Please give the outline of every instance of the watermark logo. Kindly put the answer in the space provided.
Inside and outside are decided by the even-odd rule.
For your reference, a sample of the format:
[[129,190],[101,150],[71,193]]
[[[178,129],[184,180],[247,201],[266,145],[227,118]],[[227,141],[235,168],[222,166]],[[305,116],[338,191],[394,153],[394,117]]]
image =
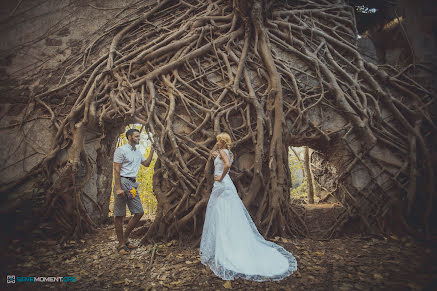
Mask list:
[[48,282],[52,283],[57,282],[75,282],[77,281],[76,277],[27,277],[23,277],[21,276],[15,277],[15,275],[7,275],[7,283],[9,284],[13,283],[28,282]]
[[15,275],[7,275],[7,282],[8,284],[15,283]]

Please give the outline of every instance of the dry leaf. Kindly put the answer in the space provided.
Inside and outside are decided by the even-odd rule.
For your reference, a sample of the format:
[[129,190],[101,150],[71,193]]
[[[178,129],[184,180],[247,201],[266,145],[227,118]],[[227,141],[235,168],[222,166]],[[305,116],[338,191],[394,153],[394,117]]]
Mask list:
[[223,284],[223,287],[227,289],[232,289],[231,283],[232,282],[228,281],[227,282]]
[[124,280],[119,280],[121,281],[115,281],[111,284],[115,285],[119,285],[124,283]]
[[316,280],[316,278],[314,276],[310,275],[307,276],[307,277],[312,280]]
[[383,279],[383,278],[380,274],[376,273],[373,274],[373,275],[375,279]]
[[408,285],[411,289],[416,290],[421,290],[421,287],[417,285],[417,284],[413,282],[409,282]]
[[65,263],[71,263],[75,261],[76,261],[77,258],[75,257],[71,258],[70,260],[66,260]]
[[175,244],[176,242],[176,240],[174,240],[170,241],[167,245],[167,247],[169,247]]

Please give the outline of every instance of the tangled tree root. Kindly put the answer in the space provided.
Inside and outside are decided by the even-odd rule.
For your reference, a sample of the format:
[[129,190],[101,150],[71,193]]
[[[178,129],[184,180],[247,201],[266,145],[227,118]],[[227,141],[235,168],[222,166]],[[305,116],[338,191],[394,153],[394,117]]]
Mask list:
[[[194,237],[200,236],[204,213],[212,185],[212,161],[209,154],[217,133],[225,131],[231,135],[237,158],[231,171],[240,195],[263,235],[304,235],[308,232],[298,209],[289,203],[290,176],[287,157],[287,146],[307,145],[325,154],[338,171],[339,197],[349,210],[343,213],[328,235],[335,233],[351,216],[359,216],[370,231],[386,231],[385,221],[402,217],[407,225],[412,213],[424,212],[420,223],[429,235],[435,183],[429,144],[435,133],[435,125],[427,108],[434,100],[430,92],[410,78],[407,69],[400,72],[390,66],[379,66],[366,62],[358,51],[356,43],[357,32],[352,9],[341,1],[328,0],[264,1],[202,1],[192,0],[180,1],[162,0],[151,6],[144,5],[133,18],[119,23],[88,47],[83,56],[84,71],[70,81],[33,97],[37,106],[27,114],[26,119],[40,112],[48,113],[57,130],[52,151],[39,166],[52,181],[48,190],[46,216],[53,217],[66,232],[78,235],[89,230],[92,224],[81,202],[82,189],[90,174],[88,157],[84,149],[84,129],[91,129],[104,135],[109,125],[130,121],[143,124],[154,137],[154,146],[160,158],[155,170],[154,189],[158,202],[157,217],[144,239],[181,236],[189,232]],[[55,106],[50,101],[52,96],[63,96],[74,101],[73,105]],[[397,203],[401,204],[402,211],[392,212]]]

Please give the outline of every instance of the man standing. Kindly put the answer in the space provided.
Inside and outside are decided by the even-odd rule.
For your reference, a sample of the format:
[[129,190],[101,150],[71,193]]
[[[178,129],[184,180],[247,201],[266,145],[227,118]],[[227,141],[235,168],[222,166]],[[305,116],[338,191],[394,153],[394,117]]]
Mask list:
[[[136,178],[141,164],[142,165],[149,168],[154,152],[153,146],[146,161],[141,152],[136,147],[140,141],[140,132],[136,129],[129,129],[126,133],[126,137],[129,143],[116,149],[113,160],[114,178],[114,210],[113,208],[114,218],[115,230],[119,243],[117,249],[118,253],[123,254],[128,254],[130,249],[138,248],[138,246],[128,241],[129,235],[136,225],[144,213],[139,195],[137,195],[133,198],[129,198],[127,194],[133,187],[137,188]],[[130,212],[134,215],[130,220],[124,232],[123,231],[123,219],[126,215],[126,204],[128,205]]]

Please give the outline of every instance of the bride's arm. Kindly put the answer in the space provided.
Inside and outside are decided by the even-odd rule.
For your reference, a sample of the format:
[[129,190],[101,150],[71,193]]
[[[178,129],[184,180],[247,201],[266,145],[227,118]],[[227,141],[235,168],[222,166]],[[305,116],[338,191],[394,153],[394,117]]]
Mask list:
[[219,153],[221,158],[224,162],[224,167],[223,172],[221,177],[217,176],[216,177],[216,181],[217,181],[221,182],[224,178],[228,172],[230,168],[230,162],[228,156],[224,150],[220,150],[220,152]]

